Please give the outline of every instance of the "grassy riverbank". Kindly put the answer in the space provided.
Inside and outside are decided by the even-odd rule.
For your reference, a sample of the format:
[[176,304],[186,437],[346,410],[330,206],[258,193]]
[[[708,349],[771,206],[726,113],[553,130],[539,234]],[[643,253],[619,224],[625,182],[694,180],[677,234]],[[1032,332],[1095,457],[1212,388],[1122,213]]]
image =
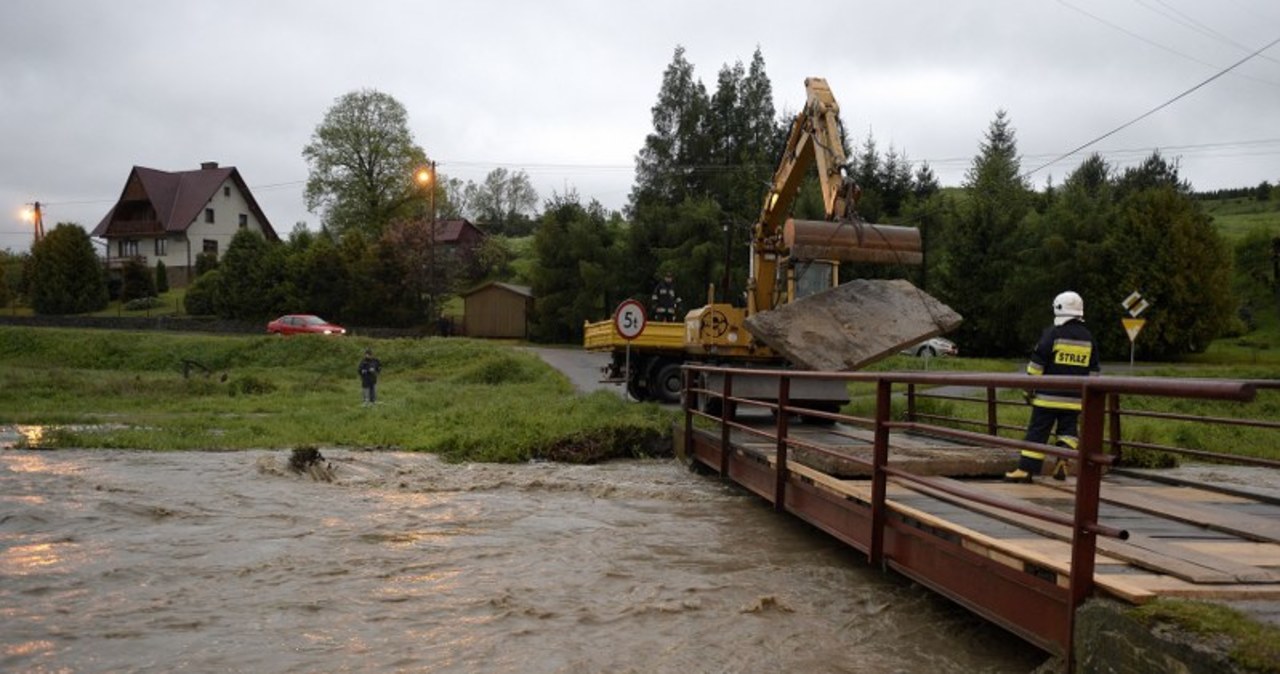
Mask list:
[[[15,328],[0,328],[0,423],[52,426],[38,442],[48,447],[99,447],[171,450],[204,449],[284,448],[308,445],[431,451],[450,459],[509,462],[539,458],[590,462],[608,457],[670,453],[670,414],[652,405],[629,404],[609,392],[577,396],[565,378],[534,355],[511,348],[468,339],[369,340],[310,337],[284,338]],[[372,346],[384,365],[377,406],[362,407],[356,365],[365,346]],[[184,378],[183,361],[196,363]]]

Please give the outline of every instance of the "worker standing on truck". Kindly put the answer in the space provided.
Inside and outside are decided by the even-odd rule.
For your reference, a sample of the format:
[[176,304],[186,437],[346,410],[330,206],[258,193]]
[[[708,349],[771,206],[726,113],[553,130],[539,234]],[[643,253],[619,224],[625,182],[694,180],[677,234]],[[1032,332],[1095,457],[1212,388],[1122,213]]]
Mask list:
[[655,286],[651,298],[651,308],[655,320],[661,322],[676,322],[681,300],[676,293],[671,272],[666,270],[659,282]]
[[[1026,373],[1033,376],[1050,375],[1084,376],[1098,374],[1100,370],[1097,346],[1084,321],[1084,302],[1080,295],[1070,290],[1058,295],[1053,301],[1054,325],[1045,330],[1032,353],[1026,368]],[[1081,407],[1080,391],[1033,391],[1030,397],[1032,412],[1024,440],[1045,445],[1051,433],[1056,434],[1056,445],[1075,450],[1078,446],[1077,425]],[[1006,481],[1031,482],[1033,477],[1041,472],[1045,457],[1043,453],[1026,449],[1021,452],[1018,468],[1005,474]],[[1054,479],[1065,480],[1067,473],[1067,462],[1059,458],[1053,473]]]

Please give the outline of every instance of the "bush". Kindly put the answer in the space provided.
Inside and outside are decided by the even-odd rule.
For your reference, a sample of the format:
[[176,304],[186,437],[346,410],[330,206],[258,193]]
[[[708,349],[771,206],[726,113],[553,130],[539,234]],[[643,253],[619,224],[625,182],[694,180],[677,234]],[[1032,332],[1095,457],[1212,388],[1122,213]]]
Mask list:
[[163,302],[158,297],[152,296],[133,299],[125,303],[123,309],[130,311],[137,311],[153,309],[163,306]]
[[233,396],[242,395],[256,395],[267,394],[275,391],[277,387],[274,383],[268,380],[253,376],[244,376],[235,378],[229,385],[229,395]]
[[167,269],[163,261],[158,261],[155,271],[155,288],[158,295],[169,291],[170,287],[167,275]]
[[125,302],[141,298],[151,297],[157,294],[153,277],[150,271],[140,259],[132,258],[125,261],[122,271],[122,277],[121,300]]
[[24,271],[24,277],[29,279],[30,303],[37,314],[75,314],[93,312],[105,308],[109,300],[103,270],[88,234],[78,224],[60,223],[56,228],[33,246]]
[[187,314],[194,316],[209,316],[217,313],[217,306],[221,272],[217,270],[210,270],[197,278],[188,288],[184,300],[184,308]]
[[218,266],[218,258],[216,253],[208,252],[203,252],[197,255],[195,262],[195,272],[197,279],[208,272],[215,270]]

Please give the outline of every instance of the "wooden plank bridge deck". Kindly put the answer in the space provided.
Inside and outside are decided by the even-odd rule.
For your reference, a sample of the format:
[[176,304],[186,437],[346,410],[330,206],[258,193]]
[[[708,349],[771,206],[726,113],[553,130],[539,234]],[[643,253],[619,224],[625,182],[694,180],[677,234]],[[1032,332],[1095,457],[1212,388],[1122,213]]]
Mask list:
[[[867,555],[868,562],[904,575],[1072,663],[1077,610],[1091,597],[1106,596],[1137,604],[1159,597],[1280,602],[1280,496],[1112,470],[1123,447],[1142,447],[1239,462],[1280,475],[1280,461],[1125,441],[1122,419],[1137,417],[1280,430],[1280,423],[1268,420],[1195,416],[1130,409],[1122,395],[1249,403],[1260,389],[1280,390],[1280,380],[1241,381],[1121,377],[1034,377],[997,373],[860,372],[838,373],[756,370],[685,365],[684,427],[678,432],[677,453],[697,466],[704,466]],[[1000,420],[1001,406],[1022,404],[1000,397],[1001,390],[1025,390],[1031,386],[1081,393],[1080,450],[1046,447],[999,435],[1021,429]],[[873,417],[863,419],[790,403],[793,381],[809,379],[857,381],[875,386]],[[971,431],[975,419],[916,412],[916,386],[970,387],[986,396],[931,396],[983,406],[985,432]],[[1001,479],[1023,448],[1071,459],[1079,474],[1059,482],[1043,476],[1033,484],[1005,484]],[[777,389],[754,380],[747,396],[731,394],[734,377],[774,379]],[[895,387],[906,387],[906,422],[893,409]],[[792,423],[791,419],[834,422],[823,425]]]
[[974,443],[964,444],[902,432],[889,433],[887,466],[910,474],[887,477],[882,508],[876,508],[875,483],[866,476],[874,450],[873,431],[837,424],[831,427],[792,427],[785,472],[778,474],[777,441],[731,426],[727,451],[721,449],[723,428],[713,431],[689,428],[678,451],[772,502],[776,510],[789,512],[868,555],[868,560],[896,571],[987,618],[1045,650],[1071,659],[1075,607],[1083,598],[1073,564],[1085,564],[1091,594],[1139,604],[1161,597],[1213,600],[1280,601],[1280,499],[1225,492],[1217,485],[1172,485],[1116,473],[1103,476],[1095,504],[1098,524],[1124,536],[1093,535],[1096,546],[1089,558],[1080,558],[1080,535],[1070,523],[1078,508],[1075,476],[1059,482],[1042,476],[1033,484],[1007,484],[998,477],[1017,462],[1013,451]]
[[[1102,482],[1099,522],[1128,531],[1128,540],[1100,539],[1094,577],[1100,592],[1136,604],[1161,596],[1200,599],[1280,599],[1280,504],[1193,486],[1164,485],[1129,475],[1107,475]],[[998,476],[1017,462],[1011,451],[909,434],[892,435],[889,465],[908,466],[911,472],[928,477],[925,484],[889,479],[888,508],[898,516],[958,541],[966,549],[998,563],[1067,586],[1071,556],[1071,528],[952,495],[934,487],[944,485],[1033,508],[1046,508],[1071,517],[1075,498],[1075,477],[1059,482],[1043,476],[1033,484],[1004,483]],[[867,504],[872,496],[869,469],[860,463],[793,449],[787,467],[797,478],[839,498]],[[870,462],[872,431],[838,425],[792,429],[792,436]],[[737,429],[730,435],[734,451],[776,469],[774,444]]]

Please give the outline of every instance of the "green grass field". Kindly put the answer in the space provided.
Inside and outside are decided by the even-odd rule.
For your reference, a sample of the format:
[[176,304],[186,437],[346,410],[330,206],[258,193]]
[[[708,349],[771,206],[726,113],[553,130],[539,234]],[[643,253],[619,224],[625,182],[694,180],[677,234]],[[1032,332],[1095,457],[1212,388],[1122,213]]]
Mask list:
[[[382,340],[312,337],[223,336],[0,327],[0,423],[60,426],[41,440],[45,446],[136,448],[167,450],[337,446],[435,452],[449,459],[507,462],[540,458],[588,462],[612,457],[670,453],[670,413],[652,405],[628,404],[612,393],[576,396],[566,379],[529,352],[474,340],[437,338]],[[362,407],[356,366],[366,345],[374,347],[384,366],[377,406]],[[197,361],[211,373],[192,368],[190,379],[183,376],[183,360]]]

